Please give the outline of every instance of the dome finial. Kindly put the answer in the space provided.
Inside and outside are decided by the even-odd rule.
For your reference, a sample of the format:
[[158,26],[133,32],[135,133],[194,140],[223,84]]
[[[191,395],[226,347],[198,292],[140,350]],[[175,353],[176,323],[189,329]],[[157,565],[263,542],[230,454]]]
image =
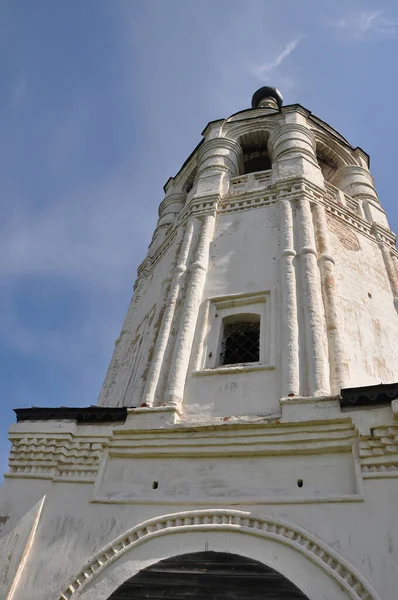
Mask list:
[[283,103],[283,98],[280,91],[273,87],[265,86],[258,89],[253,95],[251,104],[252,108],[267,108],[280,109]]

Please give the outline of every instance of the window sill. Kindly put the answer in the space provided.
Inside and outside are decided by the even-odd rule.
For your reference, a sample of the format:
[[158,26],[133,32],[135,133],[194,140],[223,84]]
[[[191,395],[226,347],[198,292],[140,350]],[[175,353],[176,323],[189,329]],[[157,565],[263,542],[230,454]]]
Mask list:
[[240,364],[220,366],[212,368],[208,368],[192,372],[192,376],[198,376],[217,375],[221,374],[242,373],[248,372],[270,370],[274,370],[275,367],[272,365],[267,365],[255,363],[240,363]]

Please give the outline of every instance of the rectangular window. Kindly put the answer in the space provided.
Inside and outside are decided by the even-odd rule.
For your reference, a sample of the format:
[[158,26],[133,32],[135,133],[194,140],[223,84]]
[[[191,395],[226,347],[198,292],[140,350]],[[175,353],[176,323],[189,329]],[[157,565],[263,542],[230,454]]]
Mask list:
[[194,371],[211,372],[226,371],[266,369],[273,368],[274,354],[274,327],[271,317],[271,295],[269,291],[237,294],[209,299],[206,314],[199,358],[200,364]]
[[239,314],[236,321],[224,324],[220,358],[220,364],[225,365],[234,364],[259,362],[260,356],[260,320],[259,315],[250,315],[253,320],[241,320]]

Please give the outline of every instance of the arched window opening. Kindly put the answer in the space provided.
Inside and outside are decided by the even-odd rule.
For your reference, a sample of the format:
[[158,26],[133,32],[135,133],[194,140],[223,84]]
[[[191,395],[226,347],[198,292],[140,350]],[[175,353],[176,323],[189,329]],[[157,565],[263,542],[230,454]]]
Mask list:
[[193,187],[195,180],[197,172],[196,168],[188,177],[182,187],[182,191],[186,193],[187,194],[190,192]]
[[244,169],[244,174],[247,174],[261,171],[270,170],[272,166],[270,157],[266,149],[246,149],[243,155]]
[[323,152],[317,152],[317,161],[321,169],[324,179],[329,182],[333,175],[337,171],[338,167],[334,160],[328,156]]
[[163,560],[141,571],[124,583],[107,600],[128,600],[151,599],[174,600],[186,598],[193,600],[229,600],[233,599],[258,600],[308,600],[307,596],[295,585],[280,573],[258,561],[234,554],[221,552],[206,551],[177,556]]
[[242,149],[243,161],[243,171],[240,175],[270,170],[272,167],[272,161],[267,149],[268,136],[268,132],[260,129],[260,130],[251,131],[248,133],[241,136],[239,140]]
[[260,315],[250,314],[239,314],[228,317],[223,320],[223,325],[220,358],[219,365],[228,365],[259,362],[260,358]]

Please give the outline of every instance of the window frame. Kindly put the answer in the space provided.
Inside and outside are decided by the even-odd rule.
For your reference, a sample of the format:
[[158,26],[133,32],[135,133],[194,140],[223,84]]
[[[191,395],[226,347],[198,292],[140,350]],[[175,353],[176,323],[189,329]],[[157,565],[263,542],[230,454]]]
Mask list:
[[[274,331],[271,316],[271,294],[269,290],[265,292],[256,292],[249,294],[237,294],[215,298],[210,298],[208,302],[206,323],[204,323],[204,336],[202,346],[201,359],[198,373],[234,372],[247,370],[274,369]],[[238,320],[245,315],[259,316],[260,326],[259,340],[260,344],[259,361],[246,363],[220,364],[220,357],[225,319]]]
[[[260,351],[261,329],[261,315],[258,313],[248,313],[235,313],[231,315],[223,317],[220,333],[220,352],[217,358],[218,366],[230,366],[238,364],[259,364],[260,360]],[[228,326],[244,325],[242,324],[247,323],[251,325],[254,323],[258,324],[258,359],[250,361],[224,362],[222,357],[230,350],[226,341],[225,331]]]

